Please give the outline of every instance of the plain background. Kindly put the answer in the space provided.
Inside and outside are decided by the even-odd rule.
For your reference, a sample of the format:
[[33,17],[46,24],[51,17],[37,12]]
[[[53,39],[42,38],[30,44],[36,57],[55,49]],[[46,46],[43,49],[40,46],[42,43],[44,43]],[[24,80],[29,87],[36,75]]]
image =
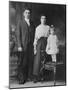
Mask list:
[[[9,0],[1,0],[0,3],[0,90],[8,90],[9,86],[9,77],[8,79],[9,75]],[[32,2],[47,3],[62,4],[66,4],[67,6],[67,12],[66,17],[68,14],[68,0],[19,0],[22,1],[28,1]],[[54,90],[55,88],[55,90],[60,89],[64,90],[65,89],[66,90],[68,87],[68,86],[58,86],[54,87],[47,87],[33,88],[25,88],[29,90],[31,89],[32,90],[42,90],[40,89],[45,90],[45,89],[48,90],[52,90],[50,89]],[[68,18],[66,18],[67,23],[68,22]],[[11,0],[14,1],[20,1],[18,0]],[[66,29],[68,29],[68,26],[66,25],[67,26]],[[20,90],[22,89],[18,89],[16,90]],[[68,40],[68,35],[67,38]],[[66,64],[68,65],[68,63]],[[68,66],[66,67],[68,68]],[[68,83],[68,80],[67,81]]]
[[[66,37],[66,22],[65,24],[66,20],[66,5],[64,4],[58,5],[60,4],[50,4],[42,3],[44,4],[40,3],[35,3],[25,2],[17,1],[19,2],[15,1],[17,2],[13,1],[10,1],[9,4],[9,11],[10,9],[9,14],[9,18],[10,22],[9,23],[11,28],[11,25],[15,25],[16,27],[18,25],[18,21],[22,18],[23,20],[22,12],[23,14],[23,8],[29,7],[31,10],[31,19],[33,22],[35,26],[35,30],[36,28],[40,23],[40,17],[43,13],[45,15],[47,19],[46,22],[49,26],[53,24],[55,27],[55,33],[57,36],[59,40],[59,46],[60,44],[59,49],[59,56],[61,56],[57,58],[58,63],[60,60],[64,62],[64,63],[66,62],[65,58],[66,60],[65,56],[66,58],[65,51],[66,46],[65,48],[66,44],[65,46],[66,42],[66,39],[65,41]],[[65,77],[65,73],[64,75],[65,71],[63,69],[62,73],[60,68],[59,67],[58,73],[56,75],[56,80],[64,80]],[[14,13],[13,15],[12,10],[15,10],[13,11],[17,13],[16,14]],[[9,67],[11,68],[11,64]],[[10,58],[12,58],[11,55]],[[65,63],[64,66],[66,66]],[[17,51],[17,48],[16,49]],[[10,72],[11,74],[11,71]]]

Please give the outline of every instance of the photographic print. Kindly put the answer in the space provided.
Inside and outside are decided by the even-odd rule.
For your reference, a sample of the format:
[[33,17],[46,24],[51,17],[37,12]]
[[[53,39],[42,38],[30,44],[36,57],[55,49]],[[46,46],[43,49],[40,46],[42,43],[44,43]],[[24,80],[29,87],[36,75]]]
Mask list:
[[64,4],[53,4],[41,3],[37,3],[17,1],[9,1],[9,88],[22,88],[37,87],[62,86],[66,85],[66,5]]

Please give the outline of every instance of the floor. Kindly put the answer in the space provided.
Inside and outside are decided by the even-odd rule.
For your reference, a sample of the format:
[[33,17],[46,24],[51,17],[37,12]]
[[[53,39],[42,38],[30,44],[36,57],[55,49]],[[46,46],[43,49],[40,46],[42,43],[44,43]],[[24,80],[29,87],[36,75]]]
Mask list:
[[[10,88],[21,88],[28,87],[32,87],[45,86],[54,86],[54,81],[46,81],[44,82],[36,82],[38,83],[31,82],[27,82],[24,84],[19,84],[18,82],[14,82],[10,84]],[[66,85],[65,82],[61,81],[56,81],[56,85],[55,86],[59,85],[58,86]]]

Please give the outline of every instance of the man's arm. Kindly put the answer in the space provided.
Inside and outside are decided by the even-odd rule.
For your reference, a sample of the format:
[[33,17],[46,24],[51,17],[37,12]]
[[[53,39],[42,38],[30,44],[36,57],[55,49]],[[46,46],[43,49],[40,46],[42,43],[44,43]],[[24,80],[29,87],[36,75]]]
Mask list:
[[22,51],[21,44],[20,32],[21,34],[20,30],[21,26],[21,21],[18,21],[17,28],[17,37],[18,47],[18,51]]

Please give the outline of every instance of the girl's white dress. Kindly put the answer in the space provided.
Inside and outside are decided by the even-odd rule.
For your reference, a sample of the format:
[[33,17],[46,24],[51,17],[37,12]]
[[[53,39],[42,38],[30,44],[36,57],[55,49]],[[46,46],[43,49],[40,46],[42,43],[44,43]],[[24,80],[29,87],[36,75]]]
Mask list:
[[56,35],[49,35],[49,36],[47,40],[47,44],[46,49],[47,54],[57,54],[59,52],[58,45],[58,40]]

